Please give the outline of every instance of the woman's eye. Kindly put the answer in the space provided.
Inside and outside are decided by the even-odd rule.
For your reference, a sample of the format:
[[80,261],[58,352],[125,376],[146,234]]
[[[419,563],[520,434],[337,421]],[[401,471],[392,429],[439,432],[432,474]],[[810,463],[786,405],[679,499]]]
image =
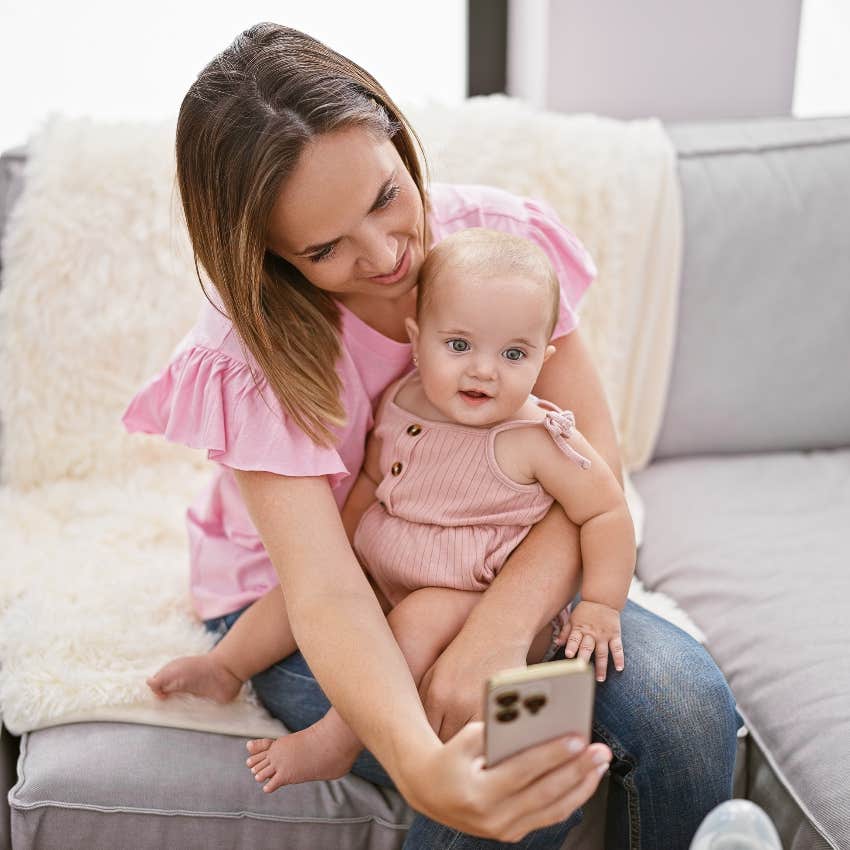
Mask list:
[[400,191],[400,188],[397,184],[389,187],[387,191],[378,200],[375,206],[377,209],[381,209],[385,207],[397,197]]
[[463,339],[450,339],[447,344],[452,352],[461,353],[468,351],[470,347],[469,343]]
[[310,255],[309,260],[312,262],[319,262],[330,257],[332,255],[335,245],[330,245],[323,248],[318,252],[312,255]]
[[526,356],[525,352],[520,349],[516,348],[511,348],[504,351],[503,356],[507,359],[513,361],[520,361]]

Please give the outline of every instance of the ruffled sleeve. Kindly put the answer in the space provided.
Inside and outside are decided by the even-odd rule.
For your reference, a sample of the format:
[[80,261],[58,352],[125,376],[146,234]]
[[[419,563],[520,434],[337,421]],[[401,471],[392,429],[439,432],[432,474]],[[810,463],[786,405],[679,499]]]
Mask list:
[[328,475],[332,487],[350,474],[336,450],[317,445],[281,412],[279,403],[269,389],[264,393],[257,387],[248,365],[237,361],[222,352],[198,346],[192,346],[178,353],[166,369],[137,393],[130,403],[122,419],[127,431],[161,435],[170,441],[206,451],[210,459],[236,469],[269,472],[290,476],[309,476]]
[[577,308],[587,288],[595,278],[597,273],[595,264],[589,253],[575,235],[559,221],[557,214],[549,205],[542,201],[523,199],[523,204],[527,215],[528,237],[537,243],[545,252],[553,264],[560,283],[560,306],[559,317],[553,332],[553,338],[563,336],[576,328],[578,324]]

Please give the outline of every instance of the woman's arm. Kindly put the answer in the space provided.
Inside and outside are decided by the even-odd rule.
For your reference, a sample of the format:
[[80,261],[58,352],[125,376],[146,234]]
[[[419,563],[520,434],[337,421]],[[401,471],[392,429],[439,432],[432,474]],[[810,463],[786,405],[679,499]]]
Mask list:
[[[429,720],[444,741],[470,719],[480,717],[484,681],[500,669],[523,665],[533,637],[576,593],[581,562],[578,530],[557,504],[514,551],[469,617],[463,629],[421,681],[420,690]],[[535,394],[574,412],[580,429],[622,484],[621,463],[615,430],[600,378],[578,330],[554,341],[556,351],[545,364],[534,390]]]
[[330,488],[325,478],[289,478],[265,472],[234,472],[251,517],[278,572],[294,636],[328,698],[394,779],[400,791],[417,810],[462,832],[514,842],[530,831],[565,819],[592,794],[612,755],[604,745],[560,738],[521,753],[491,768],[483,768],[483,725],[474,723],[443,746],[428,725],[411,676],[374,595],[349,546]]
[[[349,545],[331,489],[324,477],[285,477],[267,472],[234,471],[247,507],[278,574],[294,638],[331,702],[394,777],[401,773],[401,755],[421,750],[422,758],[439,744],[426,722],[411,675],[372,590]],[[391,692],[394,721],[388,728],[386,705]]]

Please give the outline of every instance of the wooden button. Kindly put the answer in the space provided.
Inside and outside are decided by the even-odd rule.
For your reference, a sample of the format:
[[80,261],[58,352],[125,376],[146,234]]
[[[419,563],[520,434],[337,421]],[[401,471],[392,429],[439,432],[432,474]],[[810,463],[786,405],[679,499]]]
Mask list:
[[398,476],[401,472],[403,468],[402,463],[397,461],[392,465],[391,470],[391,474],[394,476]]
[[407,433],[411,436],[416,436],[421,433],[421,426],[415,423],[410,425],[407,429]]

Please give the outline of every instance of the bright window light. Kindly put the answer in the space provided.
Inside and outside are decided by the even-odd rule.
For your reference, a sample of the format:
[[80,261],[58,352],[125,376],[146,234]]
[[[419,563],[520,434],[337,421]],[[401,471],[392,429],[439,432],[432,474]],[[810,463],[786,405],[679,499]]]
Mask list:
[[434,101],[453,104],[464,98],[466,90],[466,3],[455,0],[432,0],[426,5],[401,3],[396,0],[331,0],[262,2],[258,0],[216,0],[181,2],[156,0],[130,5],[107,0],[72,2],[53,0],[1,0],[0,29],[4,36],[0,59],[0,77],[3,81],[2,118],[0,122],[0,151],[24,142],[50,111],[108,119],[150,119],[176,115],[180,101],[201,68],[242,30],[259,21],[273,21],[302,29],[363,66],[381,82],[393,98],[404,104]]

